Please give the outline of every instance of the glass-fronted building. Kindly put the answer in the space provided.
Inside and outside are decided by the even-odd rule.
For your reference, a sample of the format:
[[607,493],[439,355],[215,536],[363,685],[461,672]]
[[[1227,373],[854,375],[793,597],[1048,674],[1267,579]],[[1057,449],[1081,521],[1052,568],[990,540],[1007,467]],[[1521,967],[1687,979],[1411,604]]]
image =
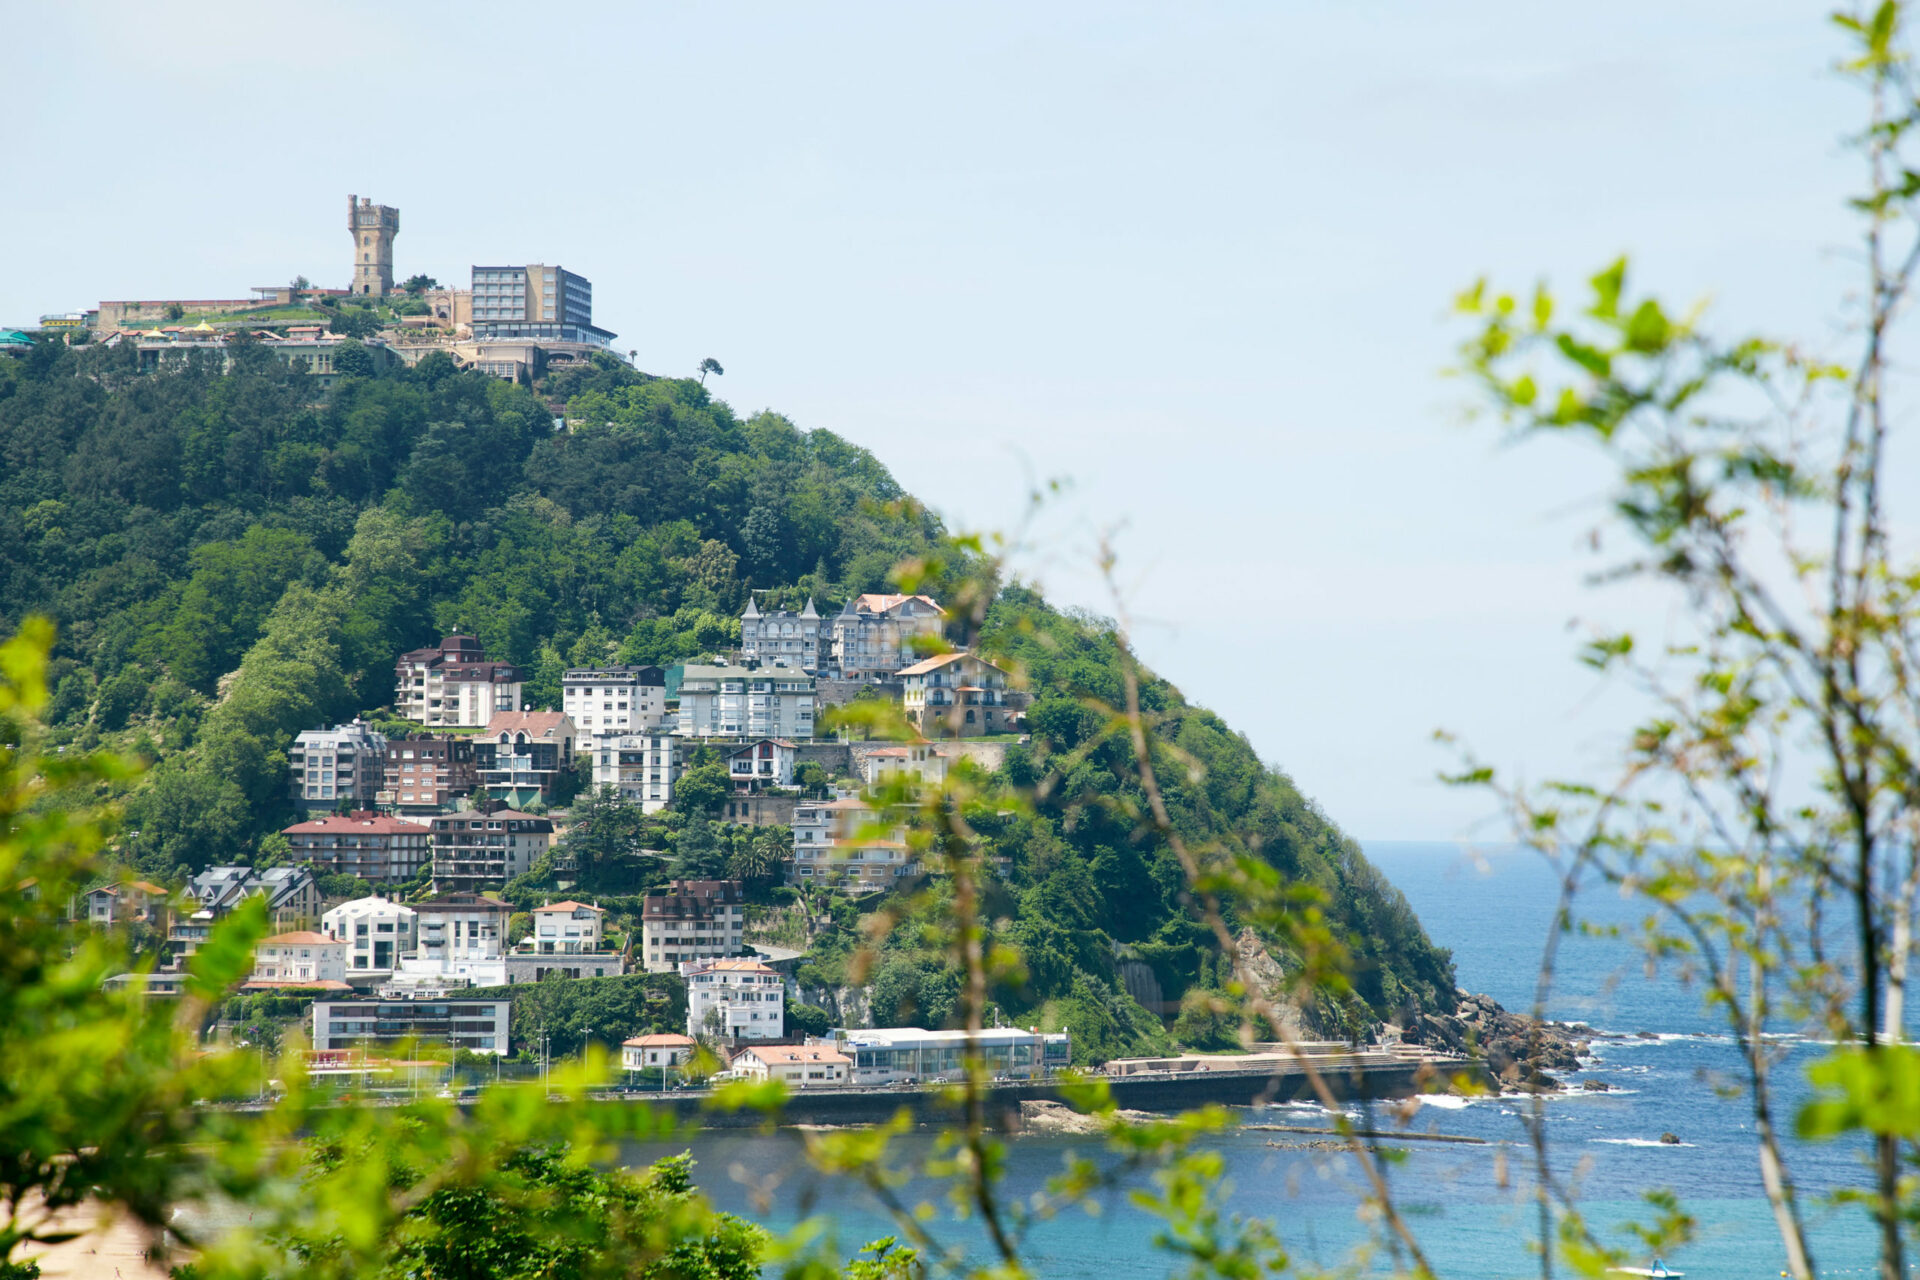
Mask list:
[[474,1052],[505,1054],[508,1046],[510,1001],[441,999],[401,1000],[315,1001],[312,1006],[314,1048],[322,1050],[352,1049],[367,1045],[414,1039],[443,1043]]
[[[963,1030],[924,1030],[917,1027],[834,1032],[837,1046],[853,1060],[852,1083],[864,1085],[884,1085],[911,1080],[917,1082],[959,1079],[965,1070],[968,1033]],[[1043,1079],[1068,1067],[1072,1056],[1069,1033],[1043,1033],[1017,1028],[996,1028],[979,1031],[976,1046],[990,1077],[1021,1080]]]
[[592,324],[592,287],[586,278],[560,267],[535,264],[523,266],[472,266],[471,271],[471,326],[476,340],[529,339],[608,346],[616,335]]

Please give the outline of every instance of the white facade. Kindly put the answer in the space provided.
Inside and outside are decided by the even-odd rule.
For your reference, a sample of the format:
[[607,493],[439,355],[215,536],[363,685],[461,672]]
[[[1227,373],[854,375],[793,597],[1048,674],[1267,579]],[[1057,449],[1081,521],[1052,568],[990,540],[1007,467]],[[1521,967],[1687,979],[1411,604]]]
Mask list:
[[604,909],[572,901],[566,901],[536,908],[531,912],[533,931],[531,940],[534,953],[573,955],[601,952]]
[[447,893],[418,904],[419,952],[423,957],[453,962],[499,959],[505,955],[507,922],[513,908],[506,902],[471,893]]
[[346,967],[349,977],[389,973],[398,967],[401,957],[414,952],[418,944],[417,912],[405,904],[375,896],[351,900],[326,912],[322,919],[322,933],[345,945]]
[[345,945],[318,932],[297,931],[264,938],[257,946],[252,981],[259,982],[297,983],[345,980]]
[[785,666],[817,674],[830,648],[830,624],[817,613],[814,601],[809,597],[802,611],[778,610],[764,612],[750,599],[741,618],[741,653],[744,660],[766,666]]
[[488,661],[476,637],[456,635],[445,637],[438,647],[410,651],[397,659],[395,705],[398,714],[429,727],[442,726],[485,727],[498,712],[522,710],[523,672],[511,664]]
[[830,1045],[817,1043],[800,1046],[753,1046],[744,1050],[732,1060],[727,1074],[738,1079],[759,1082],[778,1080],[795,1089],[843,1086],[849,1082],[851,1059]]
[[591,744],[594,788],[612,787],[622,798],[640,803],[644,813],[656,813],[668,807],[672,800],[674,786],[683,768],[683,742],[668,734],[601,736]]
[[802,801],[796,805],[792,826],[794,844],[790,883],[832,882],[852,891],[869,892],[893,887],[921,869],[907,842],[904,825],[879,826],[881,819],[858,798],[844,794],[828,802]]
[[722,667],[687,664],[679,688],[679,708],[674,731],[680,737],[782,737],[810,740],[814,732],[816,697],[814,678],[799,669],[778,667]]
[[798,750],[793,742],[779,738],[762,738],[726,753],[729,780],[737,787],[752,789],[763,787],[792,788],[797,764]]
[[690,1037],[667,1033],[659,1033],[630,1038],[622,1043],[622,1068],[628,1071],[651,1069],[667,1070],[683,1067],[692,1058],[698,1043]]
[[563,709],[586,738],[612,734],[646,733],[660,728],[666,716],[664,677],[659,667],[617,667],[570,669],[563,674]]
[[[959,1079],[964,1074],[968,1032],[961,1030],[926,1030],[917,1027],[835,1032],[837,1044],[853,1059],[851,1082],[863,1085],[884,1085],[909,1080],[921,1082]],[[1071,1044],[1068,1033],[1045,1033],[1017,1028],[996,1028],[979,1031],[974,1047],[992,1077],[1025,1080],[1041,1079],[1070,1066]]]
[[744,958],[682,963],[679,967],[688,987],[688,1035],[712,1034],[737,1039],[781,1039],[784,1035],[784,983],[776,972],[759,961]]

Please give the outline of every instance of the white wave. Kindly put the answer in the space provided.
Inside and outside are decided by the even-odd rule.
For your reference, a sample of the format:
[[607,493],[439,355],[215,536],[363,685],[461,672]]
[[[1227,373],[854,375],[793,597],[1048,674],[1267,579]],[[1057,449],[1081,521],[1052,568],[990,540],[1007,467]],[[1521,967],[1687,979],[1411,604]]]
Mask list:
[[1358,1110],[1344,1109],[1337,1111],[1331,1111],[1318,1102],[1297,1100],[1273,1105],[1272,1109],[1290,1111],[1320,1116],[1342,1116],[1349,1120],[1359,1120],[1362,1116]]
[[1685,1142],[1673,1143],[1637,1138],[1596,1138],[1588,1140],[1595,1143],[1645,1148],[1677,1147],[1692,1148],[1695,1144]]
[[1421,1106],[1430,1106],[1447,1110],[1459,1110],[1485,1099],[1446,1094],[1422,1094],[1418,1096],[1418,1101]]

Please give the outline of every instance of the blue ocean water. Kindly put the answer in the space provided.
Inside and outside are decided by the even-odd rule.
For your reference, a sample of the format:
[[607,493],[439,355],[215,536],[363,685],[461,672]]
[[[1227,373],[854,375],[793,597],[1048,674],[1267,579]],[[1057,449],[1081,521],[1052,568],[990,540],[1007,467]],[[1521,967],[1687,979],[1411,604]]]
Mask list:
[[[1549,1015],[1643,1037],[1603,1043],[1597,1061],[1577,1078],[1605,1080],[1611,1091],[1551,1099],[1546,1105],[1553,1176],[1576,1189],[1588,1219],[1616,1242],[1626,1243],[1625,1222],[1653,1217],[1641,1198],[1648,1191],[1671,1188],[1700,1223],[1699,1238],[1664,1261],[1703,1280],[1778,1276],[1783,1253],[1757,1178],[1750,1101],[1737,1091],[1739,1060],[1722,1026],[1672,973],[1649,973],[1634,946],[1622,940],[1574,935],[1563,940]],[[1411,1127],[1484,1139],[1480,1146],[1414,1143],[1394,1174],[1397,1197],[1441,1275],[1480,1277],[1539,1276],[1531,1151],[1521,1124],[1523,1099],[1423,1099]],[[1558,887],[1532,854],[1494,849],[1469,858],[1453,845],[1377,844],[1367,853],[1407,897],[1437,942],[1452,949],[1461,985],[1491,995],[1512,1009],[1528,1009]],[[1248,1128],[1215,1140],[1227,1166],[1220,1202],[1232,1212],[1271,1218],[1296,1257],[1325,1267],[1342,1263],[1369,1233],[1355,1218],[1357,1173],[1345,1154],[1273,1146],[1275,1135]],[[895,1229],[865,1191],[845,1178],[820,1178],[806,1165],[797,1134],[714,1134],[693,1140],[699,1182],[721,1207],[782,1228],[810,1216],[848,1252]],[[1040,1274],[1050,1277],[1162,1277],[1176,1267],[1153,1243],[1154,1224],[1114,1192],[1095,1217],[1075,1211],[1034,1228],[1028,1247]],[[1871,1273],[1873,1233],[1859,1209],[1827,1207],[1819,1197],[1861,1177],[1862,1150],[1843,1144],[1793,1144],[1791,1169],[1807,1201],[1819,1272],[1836,1276]],[[1087,1140],[1032,1136],[1012,1142],[1006,1191],[1022,1199],[1041,1189],[1070,1150],[1087,1151]],[[1788,1128],[1800,1097],[1799,1068],[1824,1050],[1811,1042],[1790,1049],[1778,1120]],[[1630,925],[1644,913],[1632,903],[1589,896],[1582,914],[1601,923]],[[1315,1107],[1297,1106],[1244,1115],[1250,1123],[1326,1123]],[[975,1249],[985,1243],[972,1224],[935,1225],[938,1237]],[[1682,1139],[1678,1146],[1658,1142],[1665,1131]],[[909,1200],[934,1189],[909,1188]]]

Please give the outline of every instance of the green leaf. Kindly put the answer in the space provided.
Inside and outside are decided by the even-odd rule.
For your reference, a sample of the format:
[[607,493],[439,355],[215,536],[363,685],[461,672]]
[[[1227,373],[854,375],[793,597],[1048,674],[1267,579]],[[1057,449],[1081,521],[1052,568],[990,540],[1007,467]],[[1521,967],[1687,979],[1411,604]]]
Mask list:
[[1619,301],[1623,288],[1627,265],[1626,257],[1622,257],[1591,278],[1590,283],[1594,291],[1594,300],[1590,314],[1599,319],[1610,320],[1617,318]]
[[1565,356],[1596,377],[1604,378],[1610,376],[1611,366],[1610,358],[1604,353],[1575,339],[1571,334],[1563,333],[1556,337],[1556,345]]
[[1628,349],[1643,354],[1654,354],[1666,348],[1671,339],[1672,327],[1656,300],[1648,299],[1635,310],[1627,325],[1626,342]]
[[1622,633],[1611,637],[1603,637],[1590,642],[1581,653],[1579,659],[1582,663],[1598,670],[1603,670],[1631,654],[1635,642],[1631,634]]
[[256,894],[249,897],[227,916],[214,925],[207,940],[190,957],[187,965],[190,995],[216,1001],[252,970],[255,944],[265,935],[267,926],[267,903],[264,895]]
[[1854,1131],[1910,1139],[1920,1135],[1920,1051],[1909,1045],[1883,1045],[1870,1049],[1842,1048],[1808,1069],[1808,1079],[1819,1092],[1800,1112],[1796,1124],[1802,1138],[1830,1138]]

